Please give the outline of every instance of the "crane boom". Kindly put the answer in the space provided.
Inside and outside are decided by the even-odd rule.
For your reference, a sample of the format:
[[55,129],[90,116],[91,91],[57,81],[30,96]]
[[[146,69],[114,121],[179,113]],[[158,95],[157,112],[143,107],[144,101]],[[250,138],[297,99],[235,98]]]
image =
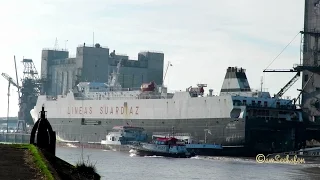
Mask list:
[[20,89],[20,85],[19,87],[13,80],[13,78],[11,78],[8,74],[4,73],[1,74],[1,75],[14,86],[18,88],[19,89]]
[[163,78],[162,85],[163,86],[166,76],[169,66],[172,66],[171,62],[169,60],[168,62],[165,73]]
[[16,74],[16,82],[18,90],[17,93],[18,91],[18,98],[20,98],[20,90],[19,86],[20,88],[19,83],[17,70],[16,59],[14,55],[15,70]]
[[285,92],[298,80],[300,76],[300,72],[298,71],[296,75],[280,90],[276,95],[277,99],[278,98],[282,97]]
[[298,72],[298,70],[294,69],[266,69],[262,72]]

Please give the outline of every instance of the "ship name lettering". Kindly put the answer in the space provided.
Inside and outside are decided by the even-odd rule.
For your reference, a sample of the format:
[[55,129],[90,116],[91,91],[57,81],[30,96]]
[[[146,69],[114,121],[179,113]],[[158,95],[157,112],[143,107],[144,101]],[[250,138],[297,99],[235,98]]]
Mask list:
[[[126,110],[127,108],[123,106],[119,107],[120,106],[113,107],[101,106],[100,109],[100,114],[118,114],[116,115],[122,114],[120,115],[125,114],[127,114],[127,110]],[[130,107],[129,114],[133,114],[138,115],[139,113],[139,106],[135,106],[137,107]]]
[[70,114],[92,114],[92,107],[68,107],[67,113]]
[[100,114],[108,114],[108,109],[109,111],[108,107],[100,107]]

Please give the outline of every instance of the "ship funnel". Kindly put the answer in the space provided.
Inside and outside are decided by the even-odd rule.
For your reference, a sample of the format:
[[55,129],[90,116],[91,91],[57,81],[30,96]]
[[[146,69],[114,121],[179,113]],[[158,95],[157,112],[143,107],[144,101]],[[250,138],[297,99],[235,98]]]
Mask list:
[[246,76],[245,69],[241,68],[233,67],[228,67],[224,80],[221,90],[220,95],[224,94],[240,92],[251,92],[251,90]]

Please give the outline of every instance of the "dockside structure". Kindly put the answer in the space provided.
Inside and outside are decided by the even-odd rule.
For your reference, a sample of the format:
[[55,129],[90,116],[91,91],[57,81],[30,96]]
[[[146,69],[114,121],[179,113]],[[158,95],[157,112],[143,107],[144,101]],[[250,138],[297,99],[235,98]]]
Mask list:
[[142,83],[154,81],[157,84],[162,84],[163,78],[164,54],[160,52],[154,52],[146,51],[138,53],[138,59],[136,60],[129,59],[128,55],[117,54],[114,50],[110,52],[109,48],[101,47],[99,43],[94,46],[89,46],[84,44],[77,47],[76,57],[69,57],[69,53],[67,50],[45,49],[42,50],[41,66],[41,77],[44,81],[45,79],[44,92],[41,93],[53,96],[65,94],[79,82],[107,82],[108,76],[112,73],[120,59],[122,59],[119,80],[123,88],[131,88],[140,87]]

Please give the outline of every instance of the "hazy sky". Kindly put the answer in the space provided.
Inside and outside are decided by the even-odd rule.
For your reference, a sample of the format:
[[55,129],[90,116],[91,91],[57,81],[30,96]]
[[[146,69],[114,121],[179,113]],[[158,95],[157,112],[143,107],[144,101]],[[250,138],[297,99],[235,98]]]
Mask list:
[[[280,90],[294,75],[290,73],[266,73],[262,72],[281,51],[303,27],[304,7],[304,0],[243,0],[233,1],[211,0],[90,0],[57,0],[53,1],[45,0],[0,0],[0,20],[1,24],[0,39],[0,58],[2,62],[0,69],[0,73],[4,72],[15,78],[13,55],[17,56],[19,78],[22,78],[23,66],[21,62],[23,56],[34,60],[37,69],[40,73],[41,48],[53,48],[57,37],[59,48],[68,48],[71,55],[75,55],[76,46],[84,43],[92,45],[94,31],[95,41],[117,52],[126,54],[135,60],[139,51],[146,50],[162,51],[165,55],[165,67],[168,61],[172,61],[173,66],[169,68],[165,83],[172,90],[182,90],[197,83],[206,83],[218,93],[221,87],[227,66],[236,66],[245,68],[251,88],[260,88],[260,78],[264,75],[264,86],[273,94]],[[295,64],[299,63],[300,43],[300,34],[287,49],[269,68],[289,69]],[[0,94],[1,102],[0,116],[6,116],[7,104],[7,81],[0,76]],[[10,116],[17,116],[18,104],[16,88],[12,87],[10,101]],[[296,89],[302,85],[300,80],[285,94],[294,98],[297,94]]]

